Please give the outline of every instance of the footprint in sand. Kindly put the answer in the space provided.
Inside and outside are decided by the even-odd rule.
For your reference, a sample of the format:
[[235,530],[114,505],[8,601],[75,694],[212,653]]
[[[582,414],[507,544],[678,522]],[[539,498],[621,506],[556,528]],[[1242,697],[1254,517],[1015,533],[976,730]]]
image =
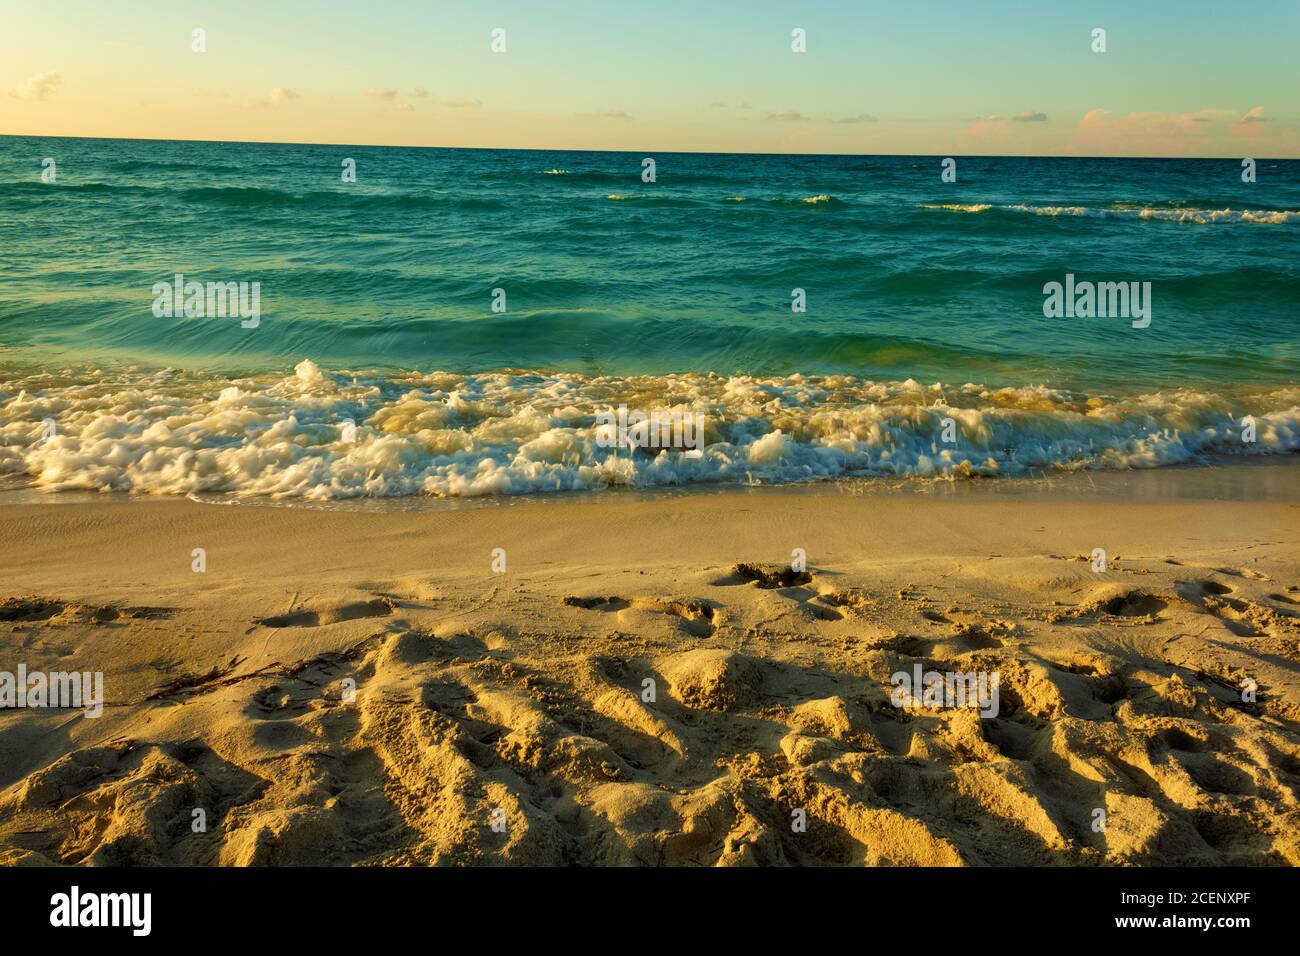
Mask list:
[[0,603],[0,621],[35,621],[46,620],[60,613],[65,605],[60,600],[35,597],[18,598],[10,597]]
[[807,585],[813,585],[815,577],[810,571],[797,571],[787,565],[774,565],[743,562],[735,565],[727,576],[711,582],[715,586],[752,585],[760,589],[774,591],[783,598],[795,602],[801,611],[814,619],[822,621],[838,621],[846,618],[846,611],[861,611],[875,603],[857,591],[818,590]]
[[173,609],[159,607],[114,605],[89,605],[55,599],[31,596],[22,598],[12,597],[0,602],[0,621],[17,622],[51,621],[55,623],[104,625],[119,620],[159,620],[169,618]]
[[273,628],[296,627],[318,627],[358,619],[387,616],[397,607],[394,601],[386,597],[379,597],[366,601],[348,602],[317,609],[305,608],[279,615],[253,619],[253,624]]
[[699,599],[675,599],[671,600],[635,597],[628,599],[615,596],[607,597],[566,596],[562,601],[566,606],[609,613],[631,610],[649,611],[665,614],[678,619],[682,627],[694,636],[708,637],[715,631],[715,616],[719,608],[713,604]]
[[[1278,609],[1233,596],[1234,591],[1232,587],[1210,580],[1184,582],[1177,587],[1180,595],[1206,612],[1219,618],[1234,634],[1244,637],[1254,637],[1265,636],[1271,627],[1281,626],[1295,616],[1288,608]],[[1271,599],[1294,605],[1299,603],[1283,594],[1275,593],[1267,596]]]
[[1162,613],[1167,610],[1172,600],[1141,590],[1123,590],[1115,592],[1113,588],[1099,588],[1100,594],[1092,600],[1053,612],[1047,620],[1056,625],[1063,621],[1075,621],[1104,618],[1122,619],[1125,624],[1149,625],[1160,622]]
[[1142,591],[1132,591],[1117,596],[1100,603],[1098,610],[1113,616],[1138,618],[1155,617],[1167,608],[1168,602],[1158,596]]
[[716,586],[727,586],[751,583],[762,589],[776,589],[793,587],[813,582],[813,575],[807,571],[797,571],[787,565],[771,565],[745,562],[735,565],[730,574],[712,583]]
[[820,593],[821,600],[834,607],[857,613],[863,613],[876,607],[879,603],[861,591],[852,589],[844,591],[827,590]]
[[946,647],[960,653],[1004,647],[1007,643],[1006,638],[1014,636],[1016,628],[1013,623],[1000,619],[991,619],[975,611],[966,611],[956,608],[949,608],[944,614],[922,609],[921,616],[931,624],[947,624],[953,638],[934,642],[933,648]]
[[1225,567],[1213,569],[1219,573],[1232,576],[1267,582],[1272,580],[1267,575],[1249,568],[1232,568]]

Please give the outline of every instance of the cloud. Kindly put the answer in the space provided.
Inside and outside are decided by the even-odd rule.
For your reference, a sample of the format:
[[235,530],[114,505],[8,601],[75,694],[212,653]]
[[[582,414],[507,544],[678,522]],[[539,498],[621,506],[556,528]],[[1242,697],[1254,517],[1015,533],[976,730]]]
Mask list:
[[395,111],[412,111],[416,108],[408,102],[399,101],[399,91],[394,88],[370,88],[365,91],[366,96],[378,103],[387,104]]
[[269,101],[272,106],[278,106],[289,100],[301,99],[301,96],[292,90],[282,87],[275,87],[270,92],[269,97]]
[[413,98],[422,99],[427,99],[432,95],[429,91],[423,88],[415,88],[410,94]]
[[1022,111],[1010,115],[992,114],[975,118],[971,126],[960,133],[960,137],[977,141],[983,146],[997,145],[1001,148],[1005,148],[1013,141],[1034,135],[1026,131],[1013,133],[1011,129],[1012,124],[1045,123],[1049,121],[1048,115],[1040,111]]
[[62,83],[62,75],[56,72],[44,72],[36,75],[27,80],[25,84],[11,91],[10,95],[15,98],[24,100],[41,101],[46,99],[55,93]]
[[1025,123],[1048,122],[1047,114],[1037,111],[1022,111],[1009,116],[994,114],[978,117],[974,120],[973,125],[968,131],[971,135],[979,137],[994,133],[1005,133],[1009,122]]
[[615,111],[607,111],[594,114],[592,115],[601,118],[624,120],[631,120],[633,117],[625,111],[617,110]]
[[1254,106],[1228,127],[1228,134],[1235,138],[1252,141],[1258,148],[1266,139],[1275,141],[1280,138],[1295,140],[1294,128],[1284,123],[1272,123],[1271,119],[1263,115],[1264,110],[1263,106]]
[[973,125],[965,132],[970,136],[980,139],[993,135],[1006,135],[1009,119],[994,114],[975,118]]
[[778,112],[769,112],[766,119],[786,122],[793,121],[804,121],[808,119],[798,111],[782,111]]
[[1179,155],[1209,148],[1213,131],[1208,124],[1231,117],[1231,113],[1223,110],[1207,109],[1183,113],[1134,112],[1119,114],[1103,109],[1092,109],[1082,117],[1075,131],[1072,147],[1092,153],[1118,155]]
[[476,98],[460,98],[442,101],[440,105],[446,108],[470,108],[475,109],[483,107],[482,101]]
[[842,118],[835,121],[838,123],[848,124],[867,123],[873,123],[878,122],[878,118],[872,115],[863,113],[855,116]]

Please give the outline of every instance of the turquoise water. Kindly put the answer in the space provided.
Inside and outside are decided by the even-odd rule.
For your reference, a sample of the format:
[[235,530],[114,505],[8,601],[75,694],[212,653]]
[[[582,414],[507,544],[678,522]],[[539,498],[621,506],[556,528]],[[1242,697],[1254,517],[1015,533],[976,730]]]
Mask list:
[[[857,474],[1021,474],[1041,468],[1160,466],[1214,453],[1286,453],[1300,447],[1296,387],[1300,351],[1300,161],[1258,160],[1258,182],[1242,183],[1240,160],[958,158],[958,182],[940,182],[940,157],[765,156],[415,149],[0,137],[0,469],[46,486],[315,496],[505,493],[698,481],[792,481]],[[595,440],[595,415],[617,405],[705,412],[709,447],[703,457],[615,453]],[[1151,325],[1138,329],[1125,318],[1045,318],[1043,285],[1076,280],[1151,282]],[[154,317],[154,285],[180,273],[195,281],[260,283],[260,322],[251,329],[234,317]],[[1258,418],[1259,441],[1240,441],[1240,420]],[[935,440],[945,416],[960,426],[956,442]],[[807,312],[791,312],[792,289],[806,290]],[[56,160],[57,181],[41,182],[43,158]],[[355,159],[357,182],[341,182],[342,160]],[[45,418],[56,418],[57,437],[38,443]],[[645,155],[656,159],[656,182],[641,179]],[[355,441],[338,443],[343,421],[356,425]],[[493,289],[504,289],[506,312],[492,312]]]

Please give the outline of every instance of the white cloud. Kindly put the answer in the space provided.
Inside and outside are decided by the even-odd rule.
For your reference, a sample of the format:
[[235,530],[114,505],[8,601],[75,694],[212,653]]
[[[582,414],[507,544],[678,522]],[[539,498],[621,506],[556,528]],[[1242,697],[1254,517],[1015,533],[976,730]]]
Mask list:
[[1204,109],[1184,113],[1134,112],[1119,114],[1103,109],[1093,109],[1084,114],[1075,131],[1072,147],[1094,154],[1135,155],[1175,155],[1208,148],[1215,131],[1210,124],[1225,117],[1222,110]]
[[61,74],[54,72],[44,72],[36,75],[27,80],[23,85],[11,91],[10,95],[15,98],[26,100],[39,101],[44,100],[55,93],[63,82]]

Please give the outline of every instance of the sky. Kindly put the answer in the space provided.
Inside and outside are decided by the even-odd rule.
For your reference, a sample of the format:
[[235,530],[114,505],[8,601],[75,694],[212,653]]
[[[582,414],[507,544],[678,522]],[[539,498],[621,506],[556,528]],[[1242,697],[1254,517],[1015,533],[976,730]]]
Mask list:
[[[1124,0],[1120,2],[972,0],[643,0],[313,0],[131,0],[0,1],[0,134],[507,148],[889,154],[1300,157],[1300,0]],[[504,52],[493,52],[493,30],[504,30]],[[1105,30],[1105,52],[1093,51],[1096,28]],[[806,53],[792,50],[796,29],[804,32]],[[193,50],[195,29],[204,30],[205,53]]]

